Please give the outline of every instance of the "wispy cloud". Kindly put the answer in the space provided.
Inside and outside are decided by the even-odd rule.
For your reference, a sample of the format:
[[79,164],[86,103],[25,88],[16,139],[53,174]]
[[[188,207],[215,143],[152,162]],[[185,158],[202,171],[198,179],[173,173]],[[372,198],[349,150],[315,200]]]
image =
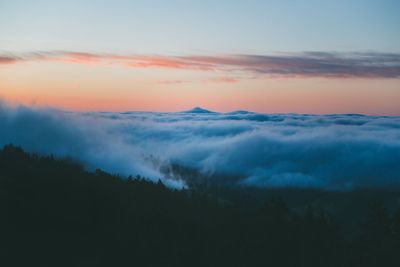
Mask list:
[[4,56],[0,56],[0,65],[3,64],[12,64],[17,62],[17,59],[13,57]]
[[222,76],[218,77],[212,78],[208,81],[212,82],[217,83],[234,83],[238,82],[238,78],[236,78],[228,76]]
[[159,84],[167,85],[178,84],[199,83],[222,83],[231,84],[239,82],[239,78],[228,76],[216,76],[218,77],[207,78],[209,79],[189,80],[161,80],[156,82]]
[[[48,52],[34,52],[16,55],[12,54],[0,55],[0,64],[8,64],[36,60],[57,61],[84,64],[115,64],[135,68],[157,68],[190,70],[209,71],[222,71],[231,72],[236,71],[259,75],[293,77],[315,77],[338,78],[400,78],[400,54],[392,53],[362,52],[345,53],[331,52],[317,52],[285,53],[274,55],[230,55],[208,56],[195,55],[191,56],[138,55],[127,55],[105,54],[59,51],[50,51]],[[224,79],[224,82],[235,82],[234,78]]]

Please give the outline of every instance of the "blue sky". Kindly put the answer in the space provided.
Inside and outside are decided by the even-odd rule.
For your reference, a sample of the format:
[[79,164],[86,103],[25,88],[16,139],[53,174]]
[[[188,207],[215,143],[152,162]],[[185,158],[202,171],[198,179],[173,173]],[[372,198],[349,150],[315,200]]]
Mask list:
[[0,50],[13,51],[49,50],[59,49],[63,50],[126,53],[175,54],[208,53],[236,53],[257,54],[281,51],[365,51],[400,52],[400,36],[398,29],[400,22],[400,1],[387,0],[377,1],[372,0],[332,1],[319,0],[299,1],[208,1],[129,1],[119,0],[115,1],[93,0],[82,1],[26,0],[0,0]]

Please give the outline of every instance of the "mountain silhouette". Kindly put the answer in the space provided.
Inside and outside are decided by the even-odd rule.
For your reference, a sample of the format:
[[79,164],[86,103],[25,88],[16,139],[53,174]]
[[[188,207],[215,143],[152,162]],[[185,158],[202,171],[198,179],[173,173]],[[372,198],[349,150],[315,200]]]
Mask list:
[[187,113],[204,114],[214,114],[218,112],[216,112],[205,109],[202,108],[197,106],[198,107],[195,107],[189,110],[181,112],[183,113]]

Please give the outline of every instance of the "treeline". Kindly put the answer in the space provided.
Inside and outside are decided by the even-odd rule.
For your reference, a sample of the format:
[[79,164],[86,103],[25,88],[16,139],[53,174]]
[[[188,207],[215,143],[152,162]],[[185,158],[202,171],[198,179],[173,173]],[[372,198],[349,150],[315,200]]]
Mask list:
[[8,144],[0,152],[0,266],[298,266],[400,266],[400,210],[389,212],[385,205],[372,202],[365,217],[352,234],[344,233],[341,226],[324,210],[309,207],[300,212],[290,208],[280,199],[270,199],[259,206],[247,205],[237,197],[228,199],[208,190],[170,190],[161,183],[153,183],[139,177],[124,179],[99,170],[88,172],[78,163],[65,159],[57,159],[51,156],[44,157],[25,152],[20,148]]

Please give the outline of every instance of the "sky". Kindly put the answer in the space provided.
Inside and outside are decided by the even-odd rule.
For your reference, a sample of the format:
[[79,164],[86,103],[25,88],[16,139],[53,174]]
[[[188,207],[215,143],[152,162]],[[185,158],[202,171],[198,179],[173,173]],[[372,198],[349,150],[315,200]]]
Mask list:
[[398,34],[400,2],[395,0],[278,1],[159,1],[89,0],[85,1],[37,0],[0,0],[0,99],[4,102],[81,111],[178,111],[198,106],[222,112],[243,109],[266,113],[359,113],[375,115],[400,115],[400,34]]

